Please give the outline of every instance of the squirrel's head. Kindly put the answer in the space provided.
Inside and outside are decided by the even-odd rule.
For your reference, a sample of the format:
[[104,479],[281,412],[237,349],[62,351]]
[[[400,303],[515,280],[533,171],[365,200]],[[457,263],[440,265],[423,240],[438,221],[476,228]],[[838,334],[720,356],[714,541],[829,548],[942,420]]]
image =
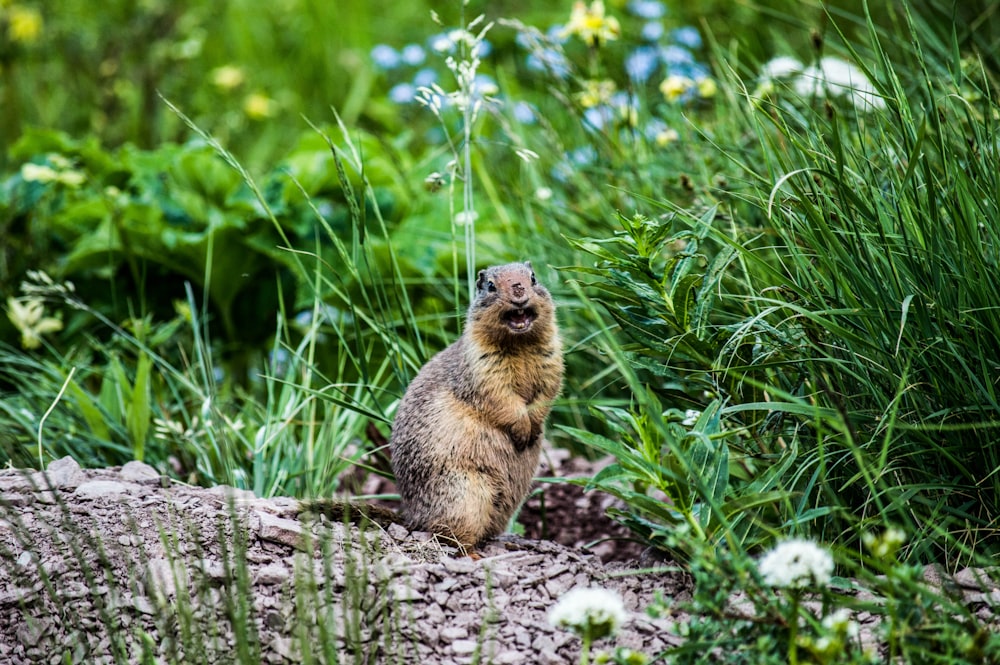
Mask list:
[[541,328],[548,328],[552,325],[554,308],[550,294],[537,280],[529,261],[490,267],[479,271],[476,286],[476,295],[469,312],[469,321],[483,327],[488,327],[490,335],[533,336],[546,333]]

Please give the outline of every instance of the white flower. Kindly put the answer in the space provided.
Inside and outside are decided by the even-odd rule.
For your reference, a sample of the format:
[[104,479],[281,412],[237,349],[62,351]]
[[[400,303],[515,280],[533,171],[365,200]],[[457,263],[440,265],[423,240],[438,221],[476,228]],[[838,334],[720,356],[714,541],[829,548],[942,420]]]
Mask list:
[[851,63],[834,57],[823,57],[817,65],[813,65],[803,71],[793,84],[797,93],[802,96],[809,96],[826,93],[837,96],[849,95],[851,101],[858,110],[868,111],[885,108],[885,102],[876,92],[874,86],[863,72]]
[[795,58],[788,56],[780,56],[770,60],[762,66],[760,73],[761,78],[767,79],[782,78],[802,70],[804,65]]
[[592,640],[615,634],[628,616],[622,600],[616,593],[601,588],[575,588],[566,593],[550,611],[548,617],[549,623],[555,627],[567,629],[582,636],[588,636]]
[[848,638],[856,638],[859,633],[859,625],[851,617],[850,611],[845,608],[841,608],[823,618],[822,623],[823,627],[831,631]]
[[781,543],[762,557],[758,563],[758,569],[766,584],[775,587],[802,588],[812,585],[823,585],[829,582],[834,569],[834,562],[830,552],[811,541],[800,539],[791,539]]
[[691,409],[685,410],[684,418],[681,422],[682,425],[688,427],[692,426],[696,423],[702,412],[697,410]]

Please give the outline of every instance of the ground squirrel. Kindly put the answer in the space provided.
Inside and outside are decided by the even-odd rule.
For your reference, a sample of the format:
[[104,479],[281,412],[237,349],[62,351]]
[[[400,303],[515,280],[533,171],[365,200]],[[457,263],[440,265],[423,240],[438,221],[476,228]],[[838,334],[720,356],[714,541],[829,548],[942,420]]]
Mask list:
[[395,417],[390,440],[391,461],[403,505],[401,514],[410,528],[433,531],[467,549],[503,532],[508,521],[526,495],[538,463],[543,436],[543,425],[562,384],[563,362],[554,304],[549,293],[537,280],[529,262],[490,267],[480,271],[462,337],[428,361],[406,390]]

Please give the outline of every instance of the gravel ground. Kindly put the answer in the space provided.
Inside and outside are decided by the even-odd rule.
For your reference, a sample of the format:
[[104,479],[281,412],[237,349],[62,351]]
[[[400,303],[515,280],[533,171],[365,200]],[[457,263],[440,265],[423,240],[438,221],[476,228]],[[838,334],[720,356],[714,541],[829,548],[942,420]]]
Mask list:
[[[264,500],[228,487],[198,488],[173,483],[145,464],[133,462],[121,468],[83,470],[69,457],[51,463],[47,475],[13,470],[0,471],[0,663],[115,662],[231,662],[241,653],[259,654],[261,663],[301,662],[308,654],[349,662],[440,663],[569,663],[579,658],[579,639],[549,626],[545,616],[557,599],[574,587],[600,586],[620,593],[630,616],[614,643],[655,654],[672,642],[667,620],[649,618],[644,612],[657,590],[671,597],[685,597],[688,581],[681,571],[647,573],[555,541],[505,536],[480,549],[478,560],[463,556],[423,533],[411,533],[399,526],[365,529],[324,520],[308,524],[298,520],[296,501],[284,498]],[[561,498],[548,503],[550,529]],[[248,598],[244,607],[226,604],[229,597]],[[606,546],[602,551],[612,559],[624,552]],[[242,571],[231,565],[234,559],[247,561]],[[569,538],[586,537],[577,528]]]

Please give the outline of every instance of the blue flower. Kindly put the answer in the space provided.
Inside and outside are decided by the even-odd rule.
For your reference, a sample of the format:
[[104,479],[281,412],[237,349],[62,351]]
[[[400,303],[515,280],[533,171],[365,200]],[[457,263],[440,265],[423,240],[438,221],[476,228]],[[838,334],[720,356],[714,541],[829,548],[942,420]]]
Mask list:
[[513,106],[512,111],[513,117],[519,122],[523,124],[533,124],[536,122],[536,118],[534,110],[527,102],[519,101]]
[[660,55],[664,63],[670,68],[682,65],[688,65],[693,63],[694,59],[691,53],[687,50],[679,46],[673,45],[665,47],[661,50]]
[[589,145],[575,149],[568,154],[569,160],[574,164],[581,166],[585,166],[593,163],[598,156],[594,147]]
[[428,87],[432,84],[438,81],[438,72],[431,68],[422,68],[414,74],[413,82],[413,86],[418,87]]
[[394,48],[385,44],[379,44],[372,48],[370,55],[375,65],[380,68],[388,70],[399,66],[400,62],[400,56]]
[[398,104],[408,104],[413,102],[416,92],[415,86],[410,83],[404,82],[396,85],[391,88],[388,94],[390,100]]
[[529,69],[536,71],[547,72],[559,78],[566,78],[570,72],[570,64],[564,55],[559,51],[552,49],[545,49],[531,54],[527,57],[527,65]]
[[491,43],[488,40],[484,39],[478,43],[475,55],[480,58],[484,58],[488,56],[492,53],[493,48]]
[[402,61],[409,66],[419,66],[424,62],[426,55],[424,48],[417,44],[409,44],[403,48],[400,54]]
[[666,14],[666,9],[663,3],[657,0],[633,0],[628,4],[628,9],[632,14],[641,18],[650,19],[657,19],[662,17]]
[[643,40],[653,42],[658,41],[663,35],[665,31],[663,24],[658,21],[652,21],[644,24],[644,25],[641,31],[641,36]]
[[671,35],[672,41],[682,46],[692,49],[700,48],[702,44],[702,39],[697,29],[690,26],[685,26],[672,31]]
[[[614,112],[612,108],[606,105],[602,105],[586,109],[583,114],[584,119],[587,125],[594,129],[600,130],[614,119]],[[590,163],[593,159],[579,152],[586,149],[582,148],[571,154],[571,158],[574,162],[579,163],[586,157],[586,161],[581,163]]]
[[624,65],[627,73],[630,79],[638,83],[645,83],[655,72],[659,64],[659,51],[654,47],[648,46],[644,46],[635,49],[626,57]]

